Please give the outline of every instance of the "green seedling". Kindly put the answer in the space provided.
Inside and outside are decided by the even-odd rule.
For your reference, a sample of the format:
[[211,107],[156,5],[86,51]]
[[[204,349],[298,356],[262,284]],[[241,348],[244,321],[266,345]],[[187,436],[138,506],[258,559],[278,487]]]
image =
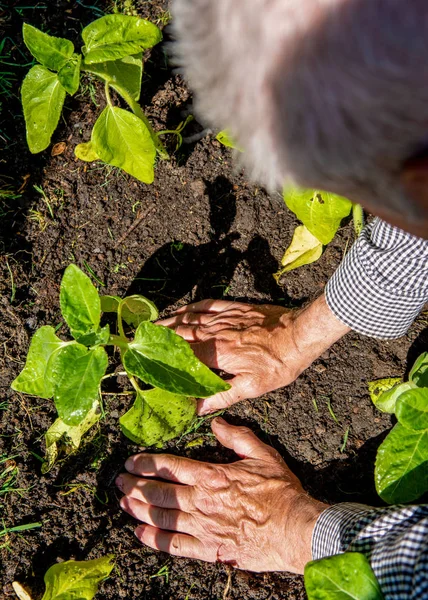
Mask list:
[[[108,366],[108,358],[105,347],[113,347],[119,350],[123,366],[136,393],[134,405],[119,419],[122,432],[135,443],[146,446],[159,445],[181,434],[195,418],[196,398],[208,397],[231,387],[197,359],[188,343],[170,329],[153,323],[159,316],[154,304],[145,297],[137,295],[122,298],[115,296],[100,296],[88,276],[72,263],[65,271],[60,288],[60,305],[63,318],[70,330],[73,340],[65,341],[58,338],[52,326],[43,326],[33,335],[24,369],[12,383],[12,390],[48,399],[53,398],[59,417],[46,433],[46,460],[42,470],[46,473],[57,459],[59,443],[72,451],[78,449],[82,437],[102,416],[100,387]],[[111,334],[109,325],[101,325],[101,313],[116,313],[117,333]],[[135,331],[133,339],[129,339],[127,328]],[[152,389],[141,389],[140,382],[148,384]]]
[[[32,154],[46,150],[57,127],[67,93],[72,96],[78,91],[82,73],[89,73],[103,81],[107,105],[94,125],[90,141],[76,146],[75,153],[78,158],[87,162],[99,160],[112,166],[117,167],[146,183],[152,183],[154,179],[154,167],[156,156],[168,160],[168,154],[138,103],[143,70],[143,51],[159,43],[162,38],[159,28],[147,21],[131,15],[115,14],[102,17],[89,24],[82,32],[83,43],[82,54],[76,53],[73,43],[66,39],[51,36],[26,23],[23,27],[24,42],[38,63],[31,68],[24,80],[21,94],[25,120],[28,146]],[[114,105],[111,95],[111,89],[117,92],[127,104],[132,112]]]
[[379,410],[395,415],[398,421],[378,449],[375,468],[375,481],[377,492],[384,501],[390,504],[396,504],[412,502],[428,491],[428,352],[424,352],[416,361],[409,375],[408,381],[402,382],[396,378],[383,379],[369,383],[369,391],[373,402]]
[[17,534],[19,536],[22,532],[42,527],[44,525],[39,522],[15,526],[11,527],[7,527],[2,520],[2,529],[0,529],[0,538],[6,538],[5,542],[0,544],[0,549],[6,548],[9,549],[10,544],[9,537],[11,533]]
[[170,564],[166,563],[154,574],[149,577],[152,578],[164,577],[166,583],[169,583],[169,578],[170,574],[169,565]]
[[305,566],[304,577],[306,591],[309,600],[384,600],[379,584],[372,570],[369,562],[363,554],[354,552],[346,552],[346,553],[310,562]]
[[[50,567],[44,576],[45,590],[42,600],[63,600],[67,599],[86,600],[92,600],[98,591],[99,584],[103,581],[108,578],[114,566],[112,562],[114,555],[111,554],[104,557],[97,559],[85,561],[77,561],[71,560],[56,564]],[[15,592],[20,600],[32,600],[30,594],[17,582],[13,582],[13,588]]]

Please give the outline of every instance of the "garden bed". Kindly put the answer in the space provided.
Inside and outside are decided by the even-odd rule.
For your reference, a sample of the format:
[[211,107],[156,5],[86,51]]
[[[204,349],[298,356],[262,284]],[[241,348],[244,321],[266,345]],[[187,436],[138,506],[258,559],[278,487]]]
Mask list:
[[[10,73],[11,90],[1,96],[2,187],[16,192],[16,198],[2,198],[0,208],[0,390],[0,455],[18,468],[13,491],[0,495],[0,514],[5,528],[40,521],[43,527],[1,537],[0,596],[15,597],[10,583],[16,580],[29,587],[35,600],[42,597],[44,572],[48,566],[62,560],[96,558],[113,552],[117,562],[111,577],[101,585],[99,598],[189,599],[299,599],[305,597],[302,578],[285,574],[257,574],[235,571],[227,567],[171,557],[141,546],[132,533],[136,522],[119,508],[115,479],[128,455],[139,450],[119,432],[118,418],[133,402],[125,387],[110,383],[104,398],[108,416],[99,422],[77,453],[60,462],[47,475],[41,475],[39,456],[44,454],[43,435],[55,418],[54,403],[12,392],[9,386],[24,364],[30,338],[37,328],[46,324],[60,325],[59,282],[66,266],[72,262],[94,275],[101,293],[121,295],[139,293],[152,298],[165,316],[176,307],[208,297],[297,307],[318,296],[353,240],[352,226],[344,226],[317,263],[289,273],[278,286],[272,276],[297,223],[278,195],[270,196],[234,168],[231,152],[210,135],[173,153],[171,161],[158,163],[154,185],[143,184],[115,168],[78,162],[73,155],[76,144],[88,140],[98,111],[103,107],[102,86],[88,78],[82,92],[69,99],[52,143],[63,142],[61,154],[51,156],[51,148],[34,157],[27,149],[18,89],[31,60],[22,43],[21,28],[24,20],[55,35],[78,40],[81,28],[108,10],[109,2],[48,1],[23,9],[24,2],[0,3],[1,20],[7,37],[2,56]],[[421,315],[406,337],[390,342],[376,341],[351,333],[327,352],[290,387],[238,405],[225,413],[228,421],[249,426],[279,450],[312,495],[326,502],[352,501],[381,504],[374,490],[373,472],[376,449],[391,426],[391,417],[374,410],[367,392],[367,381],[385,376],[401,376],[426,346],[426,314]],[[176,128],[191,103],[191,95],[180,75],[169,68],[163,45],[152,50],[145,67],[141,103],[155,130]],[[166,445],[168,452],[220,463],[234,457],[211,438],[208,421],[195,431]],[[140,15],[162,26],[167,20],[168,0],[136,1],[131,5]],[[196,121],[189,126],[190,134],[204,129]],[[120,363],[111,357],[110,371]],[[58,336],[67,330],[59,326]]]

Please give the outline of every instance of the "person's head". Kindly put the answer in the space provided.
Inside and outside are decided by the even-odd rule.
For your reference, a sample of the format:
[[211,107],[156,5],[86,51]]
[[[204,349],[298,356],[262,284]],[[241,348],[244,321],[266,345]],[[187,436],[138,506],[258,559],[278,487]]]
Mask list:
[[241,158],[253,176],[272,189],[288,183],[336,192],[362,204],[367,209],[393,223],[428,238],[428,0],[173,0],[173,12],[177,42],[176,56],[196,96],[196,107],[200,115],[215,127],[228,130],[245,151]]

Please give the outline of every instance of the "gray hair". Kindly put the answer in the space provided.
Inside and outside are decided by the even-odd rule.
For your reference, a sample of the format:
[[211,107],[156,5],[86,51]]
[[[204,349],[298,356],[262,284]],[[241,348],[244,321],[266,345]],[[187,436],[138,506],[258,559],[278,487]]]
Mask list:
[[374,206],[387,205],[394,213],[406,212],[410,218],[416,219],[419,211],[405,195],[399,176],[404,162],[428,145],[428,0],[174,0],[172,5],[177,41],[175,55],[195,93],[197,111],[211,126],[229,130],[245,152],[241,157],[253,177],[273,189],[288,182],[307,187],[330,190]]

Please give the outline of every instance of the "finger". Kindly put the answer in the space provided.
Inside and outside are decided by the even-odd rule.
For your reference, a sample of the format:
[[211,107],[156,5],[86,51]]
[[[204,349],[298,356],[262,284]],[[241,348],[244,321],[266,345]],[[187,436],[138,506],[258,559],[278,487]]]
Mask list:
[[134,475],[148,477],[155,477],[185,484],[192,485],[196,483],[203,477],[207,475],[207,470],[204,463],[189,459],[166,454],[153,454],[141,453],[128,458],[125,464],[126,471]]
[[251,383],[246,375],[238,375],[226,382],[232,386],[232,388],[224,392],[220,392],[208,398],[204,399],[198,401],[198,406],[197,411],[199,415],[205,415],[228,407],[242,400],[253,397],[250,387]]
[[168,532],[149,525],[141,525],[136,528],[135,533],[136,537],[144,544],[154,549],[169,553],[175,556],[179,556],[194,559],[203,560],[209,562],[215,562],[217,558],[217,547],[212,544],[207,544],[202,542],[193,536],[182,534]]
[[150,505],[135,499],[124,496],[120,501],[121,508],[136,519],[153,526],[170,531],[178,531],[184,533],[191,533],[194,528],[193,517],[189,514],[179,510],[167,509]]
[[249,428],[240,426],[235,426],[228,424],[223,418],[219,417],[212,421],[211,426],[214,433],[219,442],[224,446],[233,450],[242,458],[253,458],[263,460],[272,460],[274,453],[276,456],[276,451],[261,441]]
[[213,313],[219,313],[231,308],[232,307],[237,304],[240,306],[249,306],[242,303],[236,303],[232,301],[216,300],[211,299],[207,299],[181,307],[174,312],[174,314],[181,314],[185,312]]
[[128,497],[156,506],[171,509],[180,509],[189,512],[191,507],[191,498],[192,488],[187,486],[171,484],[160,481],[150,480],[124,473],[121,473],[115,481],[121,491]]

